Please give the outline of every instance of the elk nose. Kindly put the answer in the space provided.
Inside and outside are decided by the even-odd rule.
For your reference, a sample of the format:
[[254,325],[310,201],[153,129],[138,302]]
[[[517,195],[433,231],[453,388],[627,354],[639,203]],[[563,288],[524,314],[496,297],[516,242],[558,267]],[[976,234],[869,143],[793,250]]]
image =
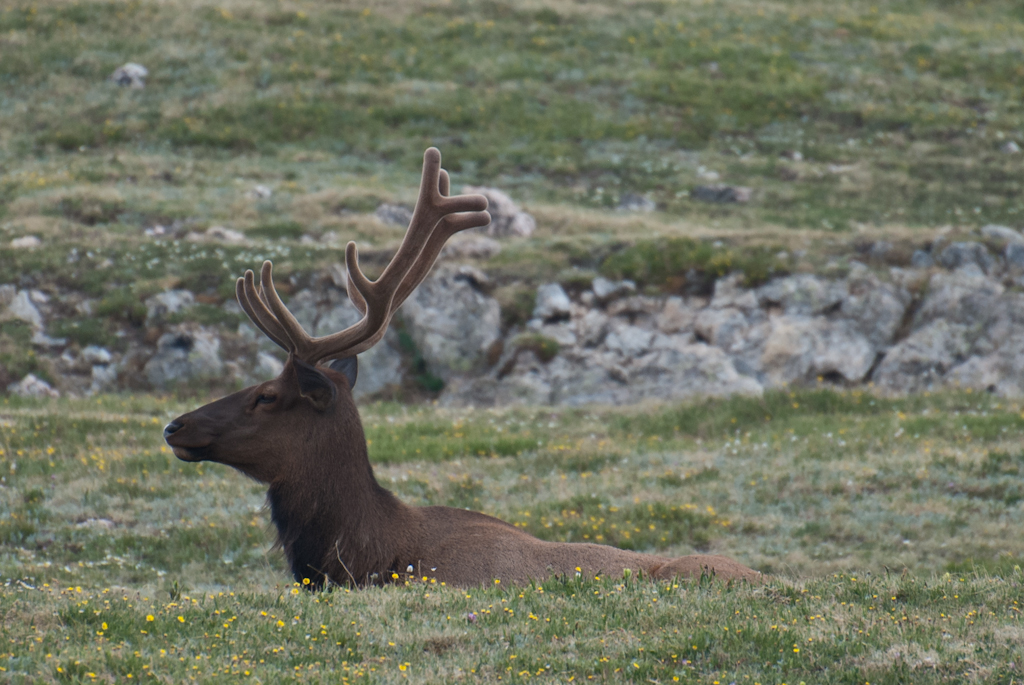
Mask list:
[[173,421],[164,427],[163,436],[166,439],[184,426],[180,423]]

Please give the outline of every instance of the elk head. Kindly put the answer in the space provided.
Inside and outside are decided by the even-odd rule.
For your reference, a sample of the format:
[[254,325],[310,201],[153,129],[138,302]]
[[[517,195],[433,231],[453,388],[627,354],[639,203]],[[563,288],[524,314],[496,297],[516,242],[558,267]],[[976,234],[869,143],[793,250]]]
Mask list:
[[[350,390],[356,379],[356,356],[382,339],[396,310],[428,274],[446,241],[457,232],[489,223],[486,198],[477,194],[449,197],[450,177],[440,168],[441,155],[435,147],[425,152],[419,195],[407,233],[392,260],[376,281],[370,281],[359,268],[357,247],[351,242],[347,244],[348,295],[363,317],[348,329],[321,337],[310,337],[283,303],[274,286],[271,261],[264,262],[258,286],[251,269],[236,281],[236,298],[254,325],[289,354],[287,363],[278,378],[244,389],[175,419],[164,429],[164,437],[178,458],[187,461],[212,461],[230,465],[264,482],[273,483],[294,469],[303,442],[314,449],[339,440],[365,452],[361,427]],[[318,364],[331,361],[327,367]]]

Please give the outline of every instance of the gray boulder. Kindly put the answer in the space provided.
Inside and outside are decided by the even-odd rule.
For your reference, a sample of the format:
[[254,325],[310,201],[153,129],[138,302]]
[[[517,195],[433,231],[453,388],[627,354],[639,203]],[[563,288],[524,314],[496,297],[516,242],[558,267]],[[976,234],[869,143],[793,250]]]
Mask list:
[[1001,225],[989,224],[980,229],[981,234],[986,238],[1000,244],[1024,244],[1024,236],[1018,231],[1010,227]]
[[224,372],[224,364],[220,357],[220,340],[216,333],[200,327],[179,326],[174,330],[166,333],[160,337],[157,343],[157,351],[143,367],[143,372],[152,387],[163,389],[192,381],[220,378]]
[[636,292],[636,284],[630,280],[615,281],[599,276],[593,280],[591,288],[597,302],[604,304],[617,297]]
[[757,298],[762,307],[780,307],[785,314],[808,316],[826,313],[837,310],[841,305],[847,293],[843,283],[836,281],[829,281],[810,274],[798,274],[771,281],[757,290]]
[[813,383],[820,377],[840,377],[844,382],[855,383],[861,381],[869,371],[875,359],[875,348],[848,321],[831,321],[823,317],[778,316],[771,320],[771,331],[765,343],[761,358],[761,367],[768,384],[776,387],[796,383]]
[[904,393],[935,389],[943,385],[943,377],[950,369],[966,360],[970,349],[967,326],[951,323],[944,319],[935,319],[894,346],[886,355],[874,375],[875,384],[880,388],[891,392]]
[[865,269],[851,274],[847,282],[847,295],[842,302],[838,316],[849,321],[877,350],[882,350],[892,343],[902,324],[912,297],[909,291],[900,285],[881,282],[874,274]]
[[546,322],[568,319],[572,311],[572,302],[560,284],[556,283],[550,283],[538,287],[533,315],[534,318]]
[[974,274],[961,270],[950,272],[942,272],[933,274],[928,282],[927,292],[914,318],[913,328],[920,328],[935,320],[944,319],[952,323],[961,324],[970,326],[983,324],[991,318],[996,310],[998,301],[1005,290],[1000,283],[981,274]]
[[927,269],[934,266],[934,260],[928,252],[917,248],[912,254],[911,259],[911,267],[918,269]]
[[682,298],[677,296],[670,296],[665,301],[663,308],[656,320],[656,326],[662,332],[668,334],[675,334],[692,331],[698,312],[693,308],[688,306]]
[[483,231],[493,237],[529,237],[536,230],[536,221],[532,216],[525,212],[504,192],[495,188],[468,186],[463,186],[463,194],[479,194],[485,196],[488,201],[488,211],[491,216],[491,221],[488,225],[476,230]]
[[59,397],[60,393],[45,381],[30,373],[25,376],[22,380],[16,383],[9,384],[7,388],[10,393],[24,397],[42,398],[46,397],[55,398]]
[[995,260],[989,252],[986,246],[977,242],[957,242],[949,245],[939,254],[938,263],[947,269],[954,270],[974,265],[986,274],[991,274],[995,266]]
[[178,290],[168,290],[148,298],[144,303],[147,309],[147,321],[151,322],[163,319],[172,314],[177,313],[195,304],[195,297],[191,291],[180,289]]
[[451,271],[442,271],[428,278],[412,293],[400,311],[409,333],[432,371],[446,380],[458,374],[479,370],[485,365],[488,351],[500,335],[500,308],[497,301],[476,288],[466,279]]
[[6,317],[22,321],[28,324],[35,331],[40,331],[43,327],[43,316],[34,302],[28,290],[21,290],[16,293],[7,306]]

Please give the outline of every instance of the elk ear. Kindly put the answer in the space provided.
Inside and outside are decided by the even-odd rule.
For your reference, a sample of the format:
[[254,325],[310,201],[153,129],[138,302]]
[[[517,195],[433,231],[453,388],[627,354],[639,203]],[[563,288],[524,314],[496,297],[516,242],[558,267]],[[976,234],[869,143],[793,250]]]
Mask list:
[[348,380],[350,389],[354,388],[357,380],[358,372],[358,364],[356,355],[355,356],[332,360],[328,363],[328,367],[337,372],[344,374]]
[[294,364],[300,395],[309,400],[317,410],[324,411],[334,400],[336,396],[336,387],[326,376],[313,366],[305,362],[295,359]]

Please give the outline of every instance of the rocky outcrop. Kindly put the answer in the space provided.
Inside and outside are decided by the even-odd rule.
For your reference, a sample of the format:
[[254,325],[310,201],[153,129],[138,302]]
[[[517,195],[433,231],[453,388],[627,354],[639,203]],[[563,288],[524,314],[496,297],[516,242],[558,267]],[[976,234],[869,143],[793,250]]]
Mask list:
[[401,316],[409,335],[433,373],[447,380],[457,375],[482,371],[486,365],[488,352],[501,336],[500,305],[482,289],[481,285],[472,275],[454,270],[438,269],[436,273],[426,279],[411,295],[402,307]]

